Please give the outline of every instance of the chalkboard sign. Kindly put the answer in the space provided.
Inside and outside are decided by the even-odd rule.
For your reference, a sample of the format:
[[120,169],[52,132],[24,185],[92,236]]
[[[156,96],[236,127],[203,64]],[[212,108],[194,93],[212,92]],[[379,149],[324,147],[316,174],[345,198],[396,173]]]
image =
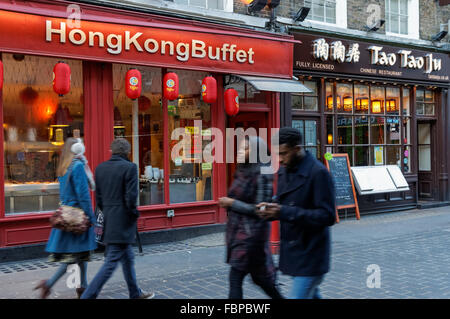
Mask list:
[[335,185],[336,209],[337,221],[339,221],[338,212],[339,209],[352,208],[354,207],[356,210],[356,215],[357,219],[360,219],[358,205],[354,188],[353,179],[351,173],[349,161],[348,154],[327,154],[325,162],[327,167],[332,175]]

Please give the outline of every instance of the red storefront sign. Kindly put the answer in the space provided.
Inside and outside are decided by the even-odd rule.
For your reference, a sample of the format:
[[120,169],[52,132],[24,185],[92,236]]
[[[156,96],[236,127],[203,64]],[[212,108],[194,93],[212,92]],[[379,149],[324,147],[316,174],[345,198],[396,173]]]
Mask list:
[[5,52],[18,52],[56,56],[65,56],[71,58],[97,60],[104,61],[210,71],[290,78],[292,74],[292,64],[293,40],[263,39],[235,35],[211,34],[205,27],[204,32],[175,30],[164,28],[124,25],[80,20],[80,28],[75,27],[65,19],[5,11],[0,10],[0,48]]

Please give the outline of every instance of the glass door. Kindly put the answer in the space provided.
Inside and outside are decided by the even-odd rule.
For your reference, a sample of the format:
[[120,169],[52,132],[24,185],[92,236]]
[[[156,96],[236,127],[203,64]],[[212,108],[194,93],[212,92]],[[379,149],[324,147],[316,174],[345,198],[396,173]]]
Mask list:
[[433,142],[433,128],[434,126],[432,121],[425,122],[419,122],[417,131],[418,137],[418,151],[419,183],[419,198],[426,200],[433,200],[436,193],[437,195],[435,173]]

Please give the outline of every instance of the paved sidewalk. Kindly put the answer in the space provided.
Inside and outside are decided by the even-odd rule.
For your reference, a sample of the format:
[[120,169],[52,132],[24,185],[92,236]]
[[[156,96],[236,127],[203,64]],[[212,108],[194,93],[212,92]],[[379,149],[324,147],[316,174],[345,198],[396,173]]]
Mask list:
[[[321,293],[324,298],[356,298],[360,299],[379,298],[450,298],[450,254],[448,244],[450,240],[450,207],[363,216],[359,221],[352,219],[344,220],[332,227],[332,267],[321,286]],[[179,242],[144,246],[144,255],[139,255],[136,248],[136,270],[139,283],[143,289],[156,291],[156,298],[213,298],[227,298],[229,266],[224,263],[225,250],[223,232],[199,237]],[[44,259],[20,262],[0,264],[0,298],[37,298],[37,293],[31,290],[39,280],[48,278],[56,271],[57,264],[49,263]],[[99,298],[105,299],[128,298],[128,292],[119,266],[114,275],[105,286]],[[66,275],[54,287],[50,298],[75,298],[75,291],[67,287],[66,280],[70,276]],[[369,275],[367,271],[368,265],[378,265],[381,272],[381,288],[368,288],[367,281]],[[252,283],[250,278],[246,278],[244,285],[244,298],[267,298],[259,288]],[[92,279],[102,264],[102,254],[96,254],[94,260],[88,265],[88,282]],[[291,278],[280,274],[279,279],[281,291],[287,296]]]

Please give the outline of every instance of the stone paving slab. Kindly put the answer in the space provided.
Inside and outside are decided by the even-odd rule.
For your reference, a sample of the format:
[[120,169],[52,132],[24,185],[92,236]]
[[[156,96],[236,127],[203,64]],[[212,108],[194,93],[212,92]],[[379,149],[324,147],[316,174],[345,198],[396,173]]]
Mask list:
[[[354,219],[344,220],[332,227],[332,265],[321,286],[322,298],[342,299],[347,298],[363,299],[380,298],[450,298],[450,254],[448,246],[450,239],[450,206],[432,209],[364,216],[358,221]],[[217,233],[193,238],[179,242],[145,246],[143,255],[139,255],[136,248],[136,270],[139,283],[143,289],[155,291],[157,299],[210,299],[227,298],[229,266],[224,263],[225,257],[224,233]],[[55,271],[58,264],[50,263],[43,259],[0,264],[0,298],[37,298],[37,293],[31,290],[39,280],[49,278]],[[112,278],[105,286],[99,298],[104,299],[128,299],[128,292],[119,266]],[[50,298],[58,299],[75,298],[75,290],[68,288],[66,282],[68,274],[54,286]],[[368,288],[367,283],[368,277],[367,266],[377,264],[381,272],[381,288]],[[267,298],[259,287],[255,286],[248,275],[244,282],[244,298]],[[103,262],[103,254],[96,254],[94,260],[88,265],[88,281],[92,280]],[[279,281],[281,292],[287,296],[292,279],[279,273]],[[279,256],[274,256],[276,263]]]

